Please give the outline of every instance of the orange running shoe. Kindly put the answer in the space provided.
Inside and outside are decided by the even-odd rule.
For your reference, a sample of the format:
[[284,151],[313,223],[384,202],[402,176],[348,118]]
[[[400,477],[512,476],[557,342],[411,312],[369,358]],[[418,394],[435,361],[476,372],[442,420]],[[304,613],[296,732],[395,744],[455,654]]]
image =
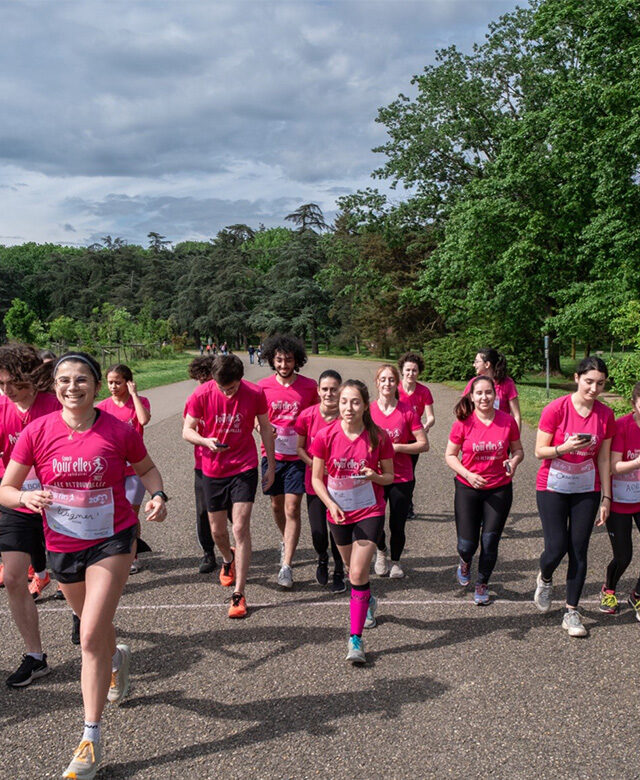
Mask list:
[[236,591],[232,596],[228,614],[230,618],[244,618],[247,613],[247,607],[244,595]]
[[34,568],[31,564],[28,569],[28,575],[27,573],[28,581],[32,581],[36,575]]
[[228,587],[233,585],[235,581],[235,547],[230,548],[234,554],[234,557],[230,563],[227,563],[223,561],[220,572],[219,577],[220,584],[225,587]]
[[41,579],[35,575],[34,577],[29,585],[29,591],[34,599],[38,599],[42,594],[45,588],[50,584],[51,580],[49,573],[47,571],[45,578]]

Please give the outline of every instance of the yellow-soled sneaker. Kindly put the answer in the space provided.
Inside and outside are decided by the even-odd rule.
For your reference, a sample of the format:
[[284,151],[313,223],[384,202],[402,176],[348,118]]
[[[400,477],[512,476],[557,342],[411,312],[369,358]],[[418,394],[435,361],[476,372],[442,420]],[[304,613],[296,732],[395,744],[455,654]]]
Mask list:
[[100,744],[89,740],[82,740],[78,747],[75,751],[71,762],[62,776],[66,780],[93,780],[97,772],[101,758],[101,751]]

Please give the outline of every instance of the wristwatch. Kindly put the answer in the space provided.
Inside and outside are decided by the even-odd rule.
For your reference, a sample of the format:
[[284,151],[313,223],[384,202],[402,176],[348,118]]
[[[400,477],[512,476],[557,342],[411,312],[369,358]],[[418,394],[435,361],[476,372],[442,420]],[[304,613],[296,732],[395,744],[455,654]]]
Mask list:
[[168,502],[169,499],[165,492],[161,490],[158,490],[151,495],[151,499],[152,499],[158,496],[162,498],[164,502]]

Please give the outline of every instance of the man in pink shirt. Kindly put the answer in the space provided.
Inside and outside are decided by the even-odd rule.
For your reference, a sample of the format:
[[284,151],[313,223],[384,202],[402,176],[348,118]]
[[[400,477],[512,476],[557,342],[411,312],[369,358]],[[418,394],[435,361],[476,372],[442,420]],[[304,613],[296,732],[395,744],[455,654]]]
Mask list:
[[[263,346],[262,358],[266,359],[275,373],[259,381],[258,385],[263,389],[267,398],[269,419],[274,429],[275,441],[276,475],[272,487],[264,492],[271,496],[271,504],[275,522],[282,536],[280,566],[277,582],[281,587],[289,589],[293,586],[292,561],[300,536],[300,512],[302,497],[305,491],[305,465],[297,455],[297,433],[294,426],[299,415],[302,411],[318,402],[317,385],[316,381],[297,373],[308,360],[303,342],[291,335],[276,334],[268,339]],[[263,447],[263,474],[267,465]]]
[[[212,381],[199,385],[187,402],[182,438],[194,445],[202,448],[203,488],[214,540],[223,556],[220,582],[224,587],[234,586],[229,618],[242,618],[248,612],[244,593],[251,552],[250,519],[258,482],[258,457],[253,432],[256,418],[266,453],[263,485],[267,490],[273,482],[275,469],[274,443],[268,416],[265,394],[259,387],[243,379],[244,368],[241,360],[235,355],[220,355],[215,358],[212,369]],[[227,514],[230,509],[236,548],[231,547],[227,526]]]

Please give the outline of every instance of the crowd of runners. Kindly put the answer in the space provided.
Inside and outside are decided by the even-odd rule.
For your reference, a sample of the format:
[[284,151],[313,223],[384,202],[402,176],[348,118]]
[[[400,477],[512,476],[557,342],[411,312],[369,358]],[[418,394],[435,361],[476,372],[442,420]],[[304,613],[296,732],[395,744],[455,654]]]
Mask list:
[[[308,359],[302,341],[280,333],[261,344],[261,357],[273,371],[255,384],[244,379],[244,362],[235,354],[202,355],[191,362],[189,375],[199,383],[184,405],[183,439],[193,446],[196,533],[203,555],[198,571],[215,576],[230,594],[229,619],[245,618],[249,609],[246,588],[252,553],[250,519],[258,487],[270,498],[279,552],[276,582],[285,591],[294,587],[294,559],[301,532],[301,507],[304,494],[313,547],[317,555],[316,582],[338,595],[350,587],[347,661],[365,664],[363,630],[375,627],[377,602],[370,589],[370,573],[402,580],[407,518],[411,518],[418,455],[429,451],[428,432],[435,423],[433,396],[418,380],[425,367],[420,353],[406,352],[395,365],[384,363],[376,372],[374,393],[363,383],[326,369],[316,381],[300,373]],[[140,508],[149,522],[165,520],[167,498],[160,475],[144,445],[142,433],[152,414],[148,400],[139,395],[130,368],[119,363],[105,373],[110,397],[96,404],[102,381],[101,365],[87,353],[43,354],[24,344],[0,346],[0,442],[3,478],[0,487],[0,582],[6,589],[11,615],[26,647],[22,662],[6,681],[11,688],[23,688],[50,671],[39,630],[36,602],[54,577],[73,614],[73,640],[81,645],[84,731],[63,778],[94,778],[101,759],[100,724],[106,702],[120,703],[129,692],[130,647],[117,642],[113,619],[128,577],[139,569],[138,553],[148,548],[140,537]],[[588,634],[577,608],[586,577],[588,545],[594,525],[607,525],[613,552],[601,593],[600,610],[610,615],[620,611],[616,585],[632,560],[632,523],[640,527],[640,382],[634,387],[631,412],[619,419],[598,399],[608,376],[603,360],[589,356],[576,367],[574,392],[550,402],[541,413],[534,454],[540,462],[535,493],[544,537],[533,601],[541,613],[551,610],[554,571],[568,555],[563,627],[571,637]],[[453,580],[463,589],[471,586],[473,558],[480,548],[472,599],[479,607],[491,603],[488,586],[512,502],[514,478],[524,457],[517,389],[501,353],[489,348],[476,354],[475,374],[456,405],[444,459],[454,473],[453,509],[459,559]],[[640,621],[640,580],[627,599]]]

